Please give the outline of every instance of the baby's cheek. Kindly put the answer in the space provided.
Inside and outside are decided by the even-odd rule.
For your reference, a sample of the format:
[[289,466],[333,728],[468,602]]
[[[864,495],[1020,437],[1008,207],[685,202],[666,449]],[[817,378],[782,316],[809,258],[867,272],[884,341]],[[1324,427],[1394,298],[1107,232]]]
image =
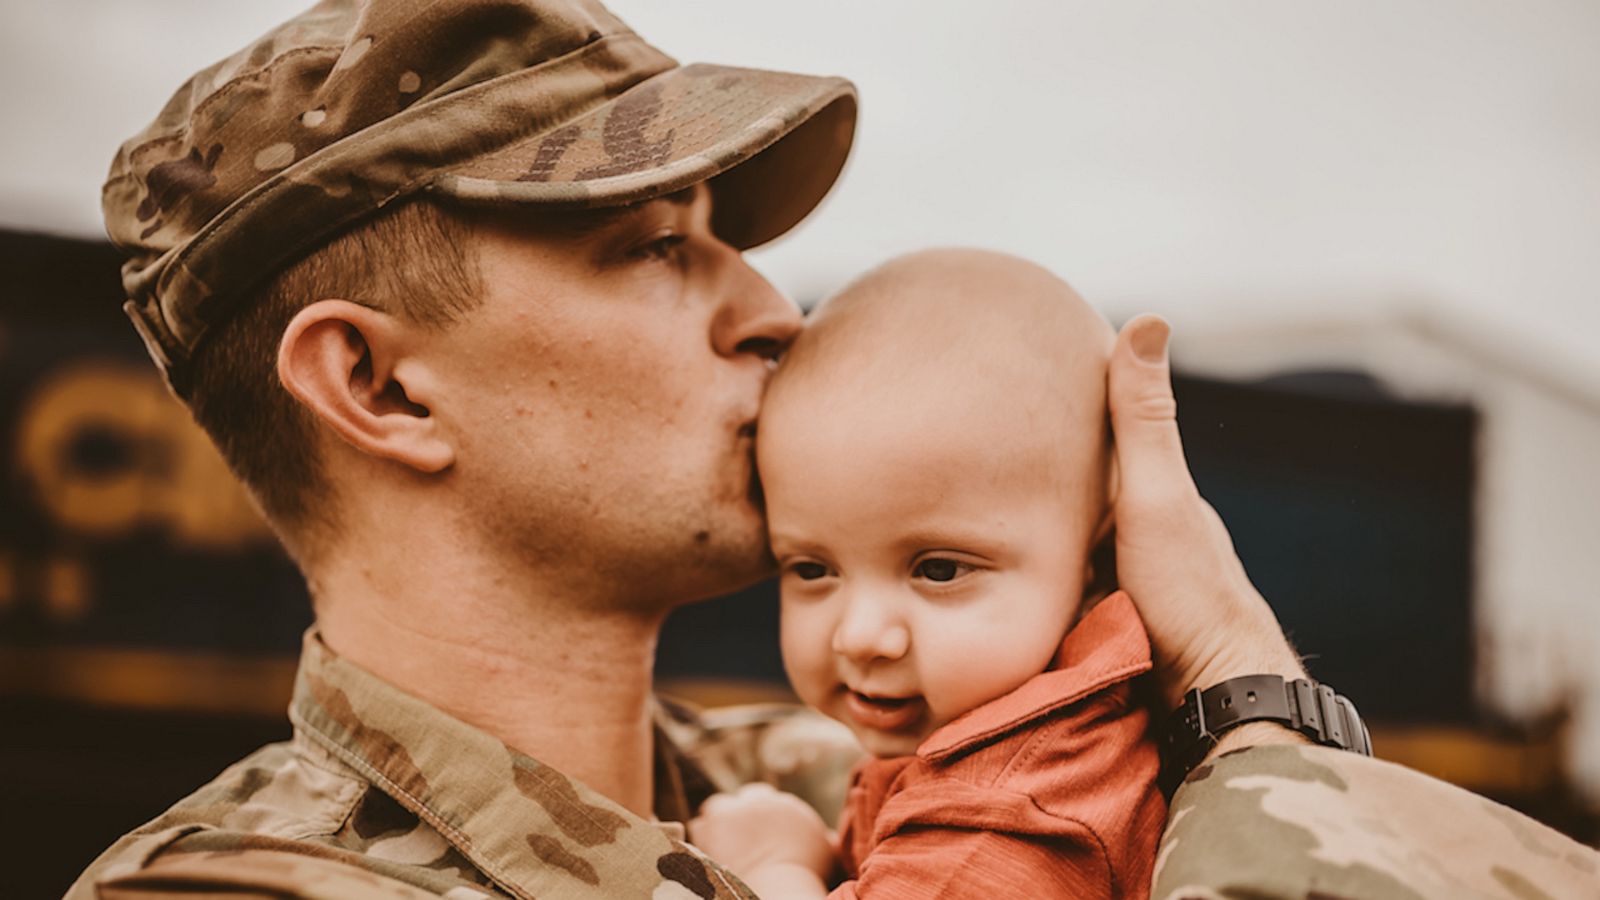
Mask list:
[[831,668],[828,664],[831,657],[831,635],[817,612],[801,604],[784,601],[780,621],[780,645],[786,674],[792,686],[803,701],[814,704],[821,698]]
[[[933,689],[928,692],[935,712],[945,721],[1008,693],[1047,668],[1054,649],[1040,650],[1041,638],[1033,629],[1004,629],[997,631],[974,627],[966,630],[964,640],[950,645],[941,658],[924,660],[925,679]],[[1052,648],[1059,642],[1051,641],[1048,648]]]
[[1005,665],[1003,654],[995,655],[962,652],[939,660],[929,660],[925,667],[933,670],[927,677],[931,705],[940,718],[946,721],[1004,693],[1006,678],[999,677],[997,668]]

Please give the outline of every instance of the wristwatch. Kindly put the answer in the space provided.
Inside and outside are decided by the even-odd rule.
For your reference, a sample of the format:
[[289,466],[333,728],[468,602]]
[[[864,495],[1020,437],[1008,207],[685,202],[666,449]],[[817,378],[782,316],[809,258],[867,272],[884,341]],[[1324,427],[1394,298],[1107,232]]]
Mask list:
[[1169,797],[1215,745],[1219,736],[1236,726],[1255,721],[1273,721],[1305,735],[1315,743],[1372,756],[1370,734],[1352,703],[1329,687],[1308,679],[1288,681],[1277,675],[1250,675],[1231,679],[1204,690],[1195,688],[1186,695],[1183,704],[1170,716],[1162,743],[1161,787]]

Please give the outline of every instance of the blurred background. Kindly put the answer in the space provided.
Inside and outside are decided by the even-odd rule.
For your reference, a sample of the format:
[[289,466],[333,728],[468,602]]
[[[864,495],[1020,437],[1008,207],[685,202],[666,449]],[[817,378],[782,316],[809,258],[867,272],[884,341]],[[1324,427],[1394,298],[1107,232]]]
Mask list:
[[[1173,321],[1182,429],[1199,485],[1229,523],[1244,561],[1318,676],[1351,695],[1370,719],[1378,753],[1510,803],[1593,845],[1600,833],[1600,237],[1600,7],[1587,0],[1470,0],[1007,2],[614,0],[614,11],[677,58],[848,75],[864,100],[855,154],[829,201],[794,234],[751,258],[781,288],[808,304],[887,255],[934,244],[976,244],[1023,254],[1054,268],[1116,322],[1152,310]],[[98,188],[117,145],[148,122],[183,79],[304,6],[299,0],[222,4],[200,0],[23,0],[0,13],[0,548],[0,806],[7,814],[8,897],[57,895],[98,850],[257,745],[288,735],[283,711],[308,607],[302,585],[202,435],[164,391],[119,308],[118,260],[100,230]],[[664,687],[711,703],[784,696],[772,591],[764,588],[683,611],[668,627],[658,663]]]

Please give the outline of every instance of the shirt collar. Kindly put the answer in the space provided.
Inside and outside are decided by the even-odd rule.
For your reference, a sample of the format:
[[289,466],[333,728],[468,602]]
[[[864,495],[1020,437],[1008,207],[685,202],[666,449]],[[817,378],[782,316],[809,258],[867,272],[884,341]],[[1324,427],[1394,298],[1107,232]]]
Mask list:
[[1130,597],[1122,590],[1105,597],[1078,621],[1064,639],[1051,669],[1034,677],[1007,694],[963,714],[930,734],[917,749],[917,757],[937,762],[1018,729],[1104,689],[1149,670],[1152,664],[1147,634]]
[[[431,825],[491,879],[517,896],[607,897],[648,894],[662,882],[658,864],[698,865],[699,854],[660,827],[635,815],[595,791],[336,656],[313,628],[306,635],[289,714],[300,736],[328,752]],[[658,709],[656,776],[658,816],[680,820],[697,806],[687,792],[706,779],[673,745],[660,723],[664,712]],[[708,879],[717,879],[714,866],[703,866]]]

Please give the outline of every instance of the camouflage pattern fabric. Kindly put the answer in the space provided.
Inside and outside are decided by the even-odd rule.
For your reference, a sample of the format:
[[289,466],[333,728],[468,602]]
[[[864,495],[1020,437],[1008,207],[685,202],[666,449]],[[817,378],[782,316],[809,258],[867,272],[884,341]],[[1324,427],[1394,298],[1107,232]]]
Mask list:
[[1216,898],[1362,898],[1366,900],[1422,900],[1426,898],[1507,898],[1511,900],[1600,897],[1600,854],[1500,804],[1398,765],[1329,748],[1306,746],[1261,746],[1227,754],[1196,769],[1176,794],[1157,861],[1153,898],[1160,900],[1212,900]]
[[804,793],[811,784],[839,792],[859,751],[825,719],[797,707],[769,706],[702,716],[683,706],[663,700],[657,713],[656,821],[645,821],[595,792],[338,658],[311,632],[306,639],[290,713],[296,731],[291,742],[265,747],[112,846],[82,875],[67,897],[138,898],[209,895],[351,898],[590,898],[645,897],[663,900],[750,898],[749,889],[686,842],[683,825],[709,794],[758,778]]
[[421,194],[452,203],[567,209],[637,203],[716,177],[718,233],[739,248],[760,244],[788,230],[814,207],[836,179],[852,141],[856,105],[854,89],[846,80],[707,65],[679,66],[593,0],[325,0],[247,47],[195,75],[175,94],[153,123],[119,149],[102,192],[109,237],[129,258],[123,270],[128,312],[175,391],[185,393],[184,362],[241,294],[347,226],[404,197]]
[[[663,728],[668,738],[722,789],[760,781],[801,797],[829,823],[839,821],[847,794],[851,773],[865,754],[851,731],[844,725],[808,709],[791,704],[756,704],[685,712]],[[683,710],[682,706],[663,700],[669,711]]]

